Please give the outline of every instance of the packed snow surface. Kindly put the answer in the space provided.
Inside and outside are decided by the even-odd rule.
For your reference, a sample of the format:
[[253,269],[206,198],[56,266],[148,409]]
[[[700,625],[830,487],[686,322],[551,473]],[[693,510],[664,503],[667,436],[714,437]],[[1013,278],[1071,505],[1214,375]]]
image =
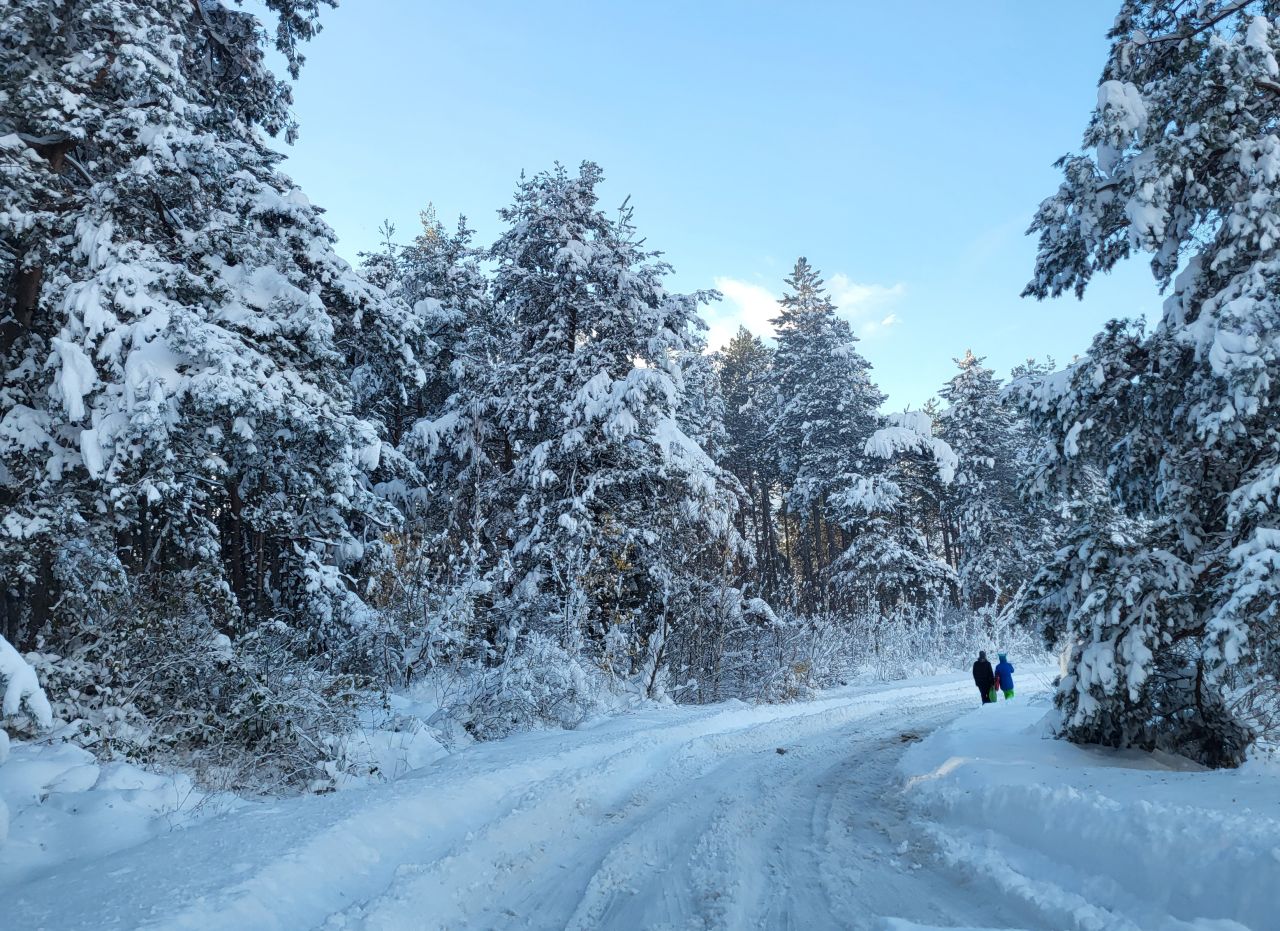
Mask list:
[[[1022,705],[1044,677],[1024,671],[1018,700],[980,709],[967,674],[844,689],[810,702],[776,706],[654,707],[599,721],[573,732],[540,732],[474,746],[435,760],[390,783],[324,795],[248,804],[106,855],[88,856],[0,883],[6,927],[37,929],[183,928],[198,929],[554,929],[855,928],[881,929],[1182,927],[1127,917],[1115,899],[1138,915],[1181,916],[1168,897],[1196,898],[1191,885],[1164,892],[1151,883],[1118,892],[1129,872],[1107,883],[1098,878],[1114,861],[1139,876],[1146,869],[1133,852],[1142,841],[1160,847],[1152,877],[1183,855],[1177,878],[1221,855],[1223,868],[1203,881],[1236,897],[1280,866],[1273,850],[1264,850],[1263,797],[1244,798],[1239,822],[1211,821],[1207,833],[1189,833],[1206,802],[1186,794],[1142,807],[1165,779],[1215,779],[1215,774],[1182,772],[1173,761],[1082,754],[1027,730],[1045,710]],[[1225,786],[1277,785],[1272,775],[1224,774],[1213,790],[1228,816]],[[1084,813],[1096,827],[1108,813],[1116,830],[1094,838],[1085,824],[1067,823]],[[1129,793],[1104,794],[1101,772]],[[1118,846],[1087,855],[1089,840]],[[1242,854],[1264,854],[1271,862],[1250,865]],[[1167,827],[1151,821],[1166,814],[1176,819]],[[1082,907],[1061,905],[1074,894]]]

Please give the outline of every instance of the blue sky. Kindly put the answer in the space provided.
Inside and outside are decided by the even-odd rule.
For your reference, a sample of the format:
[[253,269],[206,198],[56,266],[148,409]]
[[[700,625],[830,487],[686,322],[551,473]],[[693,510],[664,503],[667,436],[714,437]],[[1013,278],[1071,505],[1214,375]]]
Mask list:
[[707,313],[714,342],[742,323],[762,332],[794,258],[803,255],[824,272],[843,313],[853,322],[891,407],[919,406],[952,374],[952,360],[971,348],[1002,373],[1029,355],[1070,360],[1108,317],[1153,313],[1160,301],[1142,261],[1097,282],[1083,303],[1071,298],[1041,303],[1018,298],[1033,269],[1034,241],[1022,235],[1036,206],[1059,183],[1052,161],[1077,146],[1091,108],[1118,0],[1078,0],[1066,5],[1033,0],[919,0],[915,3],[577,0],[441,2],[347,0],[326,18],[295,92],[301,134],[284,167],[314,202],[326,208],[347,258],[376,245],[380,222],[389,217],[407,240],[416,230],[418,211],[430,201],[447,222],[464,212],[484,243],[498,234],[497,208],[508,202],[520,172],[591,159],[605,167],[604,204],[612,206],[631,194],[639,230],[676,268],[673,289],[719,287],[727,298]]

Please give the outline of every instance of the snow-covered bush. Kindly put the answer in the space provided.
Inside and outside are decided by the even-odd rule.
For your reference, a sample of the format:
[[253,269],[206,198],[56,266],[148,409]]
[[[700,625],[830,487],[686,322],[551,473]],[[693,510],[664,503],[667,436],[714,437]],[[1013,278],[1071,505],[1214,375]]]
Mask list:
[[286,623],[255,625],[250,631],[238,632],[224,594],[201,586],[198,572],[166,574],[158,588],[140,591],[128,586],[80,604],[76,622],[62,625],[37,637],[36,665],[47,685],[56,716],[71,726],[66,734],[104,760],[123,759],[177,763],[194,769],[204,783],[225,788],[305,787],[314,783],[331,757],[332,738],[351,729],[359,703],[369,700],[369,680],[344,671],[338,654],[327,659],[309,654],[306,639]]
[[920,608],[907,608],[881,618],[863,614],[853,621],[859,632],[857,640],[863,647],[855,659],[862,671],[872,671],[877,678],[887,680],[968,670],[980,650],[1008,653],[1022,662],[1047,663],[1051,658],[1036,630],[1013,623],[1008,616],[985,610],[972,611],[943,604],[936,604]]
[[1050,662],[1037,631],[1012,623],[1008,616],[988,611],[969,611],[938,603],[903,607],[884,615],[875,610],[851,613],[826,612],[806,615],[786,610],[777,614],[760,605],[753,615],[743,614],[723,639],[715,676],[687,682],[676,694],[680,701],[711,702],[733,697],[770,702],[806,699],[821,690],[866,677],[889,680],[967,670],[980,650],[1006,652],[1023,662]]
[[803,700],[812,697],[818,690],[840,684],[848,674],[847,658],[856,650],[854,631],[831,614],[823,613],[806,616],[784,611],[759,644],[757,655],[760,662],[748,684],[754,691],[754,699],[770,702]]
[[[11,722],[22,716],[30,727],[49,727],[52,722],[51,708],[34,670],[4,637],[0,636],[0,765],[5,762],[9,754],[10,740],[8,730]],[[0,797],[0,843],[4,842],[8,834],[10,817],[8,805]]]
[[478,739],[495,739],[518,731],[548,727],[573,728],[588,718],[618,705],[616,687],[600,670],[589,667],[546,634],[532,633],[522,638],[500,665],[474,676],[462,698],[446,712]]

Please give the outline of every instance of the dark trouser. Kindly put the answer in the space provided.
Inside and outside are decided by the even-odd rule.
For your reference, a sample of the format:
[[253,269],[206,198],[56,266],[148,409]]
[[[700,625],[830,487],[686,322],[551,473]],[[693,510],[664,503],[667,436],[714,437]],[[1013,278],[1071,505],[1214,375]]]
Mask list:
[[993,700],[989,689],[984,689],[979,686],[982,703],[992,703]]

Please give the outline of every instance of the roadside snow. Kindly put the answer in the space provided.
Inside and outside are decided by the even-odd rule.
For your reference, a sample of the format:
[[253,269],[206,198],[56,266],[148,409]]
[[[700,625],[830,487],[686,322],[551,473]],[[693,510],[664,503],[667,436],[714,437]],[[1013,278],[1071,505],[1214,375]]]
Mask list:
[[0,830],[0,889],[22,882],[72,861],[97,861],[113,853],[161,835],[235,804],[231,796],[212,797],[195,789],[190,778],[180,774],[159,775],[124,762],[100,763],[87,751],[65,742],[14,743],[9,758],[0,767],[0,810],[9,809],[7,838]]
[[1275,929],[1280,926],[1280,774],[1272,763],[1252,762],[1237,771],[1207,771],[1179,757],[1081,747],[1047,738],[1046,703],[1014,704],[977,708],[913,747],[902,759],[908,801],[943,862],[965,874],[995,883],[1008,898],[1027,901],[1058,928],[1091,931]]
[[[1023,902],[1009,907],[975,882],[937,875],[902,805],[895,765],[907,745],[978,700],[967,674],[835,691],[815,701],[785,705],[654,706],[592,723],[576,731],[543,731],[466,747],[390,783],[323,795],[255,803],[102,858],[85,859],[0,888],[6,919],[13,927],[57,929],[323,929],[329,931],[522,928],[539,929],[946,928],[987,924],[1050,931]],[[884,923],[882,915],[925,924]]]
[[[843,688],[812,701],[783,705],[648,706],[568,731],[542,731],[446,751],[425,732],[385,721],[366,738],[369,772],[395,778],[321,796],[234,803],[217,816],[176,778],[95,763],[79,750],[19,745],[0,771],[0,793],[16,811],[14,838],[0,849],[0,892],[6,927],[58,929],[322,929],[326,931],[391,931],[429,928],[630,929],[802,929],[1095,931],[1275,929],[1274,890],[1280,887],[1280,772],[1259,762],[1234,773],[1207,773],[1178,758],[1085,749],[1043,738],[1045,670],[1020,670],[1018,699],[983,708],[967,674]],[[441,703],[427,694],[391,703],[391,719],[420,718]]]
[[[7,760],[0,753],[0,888],[51,873],[68,863],[98,860],[218,814],[263,804],[225,792],[203,792],[182,772],[153,772],[127,762],[99,762],[91,752],[63,740],[57,730],[34,742],[13,742]],[[386,709],[371,709],[362,715],[361,728],[336,740],[335,761],[325,765],[334,788],[347,790],[388,782],[428,765],[448,753],[433,730],[423,720],[435,708],[422,701],[394,695]],[[5,746],[0,730],[0,751]]]

